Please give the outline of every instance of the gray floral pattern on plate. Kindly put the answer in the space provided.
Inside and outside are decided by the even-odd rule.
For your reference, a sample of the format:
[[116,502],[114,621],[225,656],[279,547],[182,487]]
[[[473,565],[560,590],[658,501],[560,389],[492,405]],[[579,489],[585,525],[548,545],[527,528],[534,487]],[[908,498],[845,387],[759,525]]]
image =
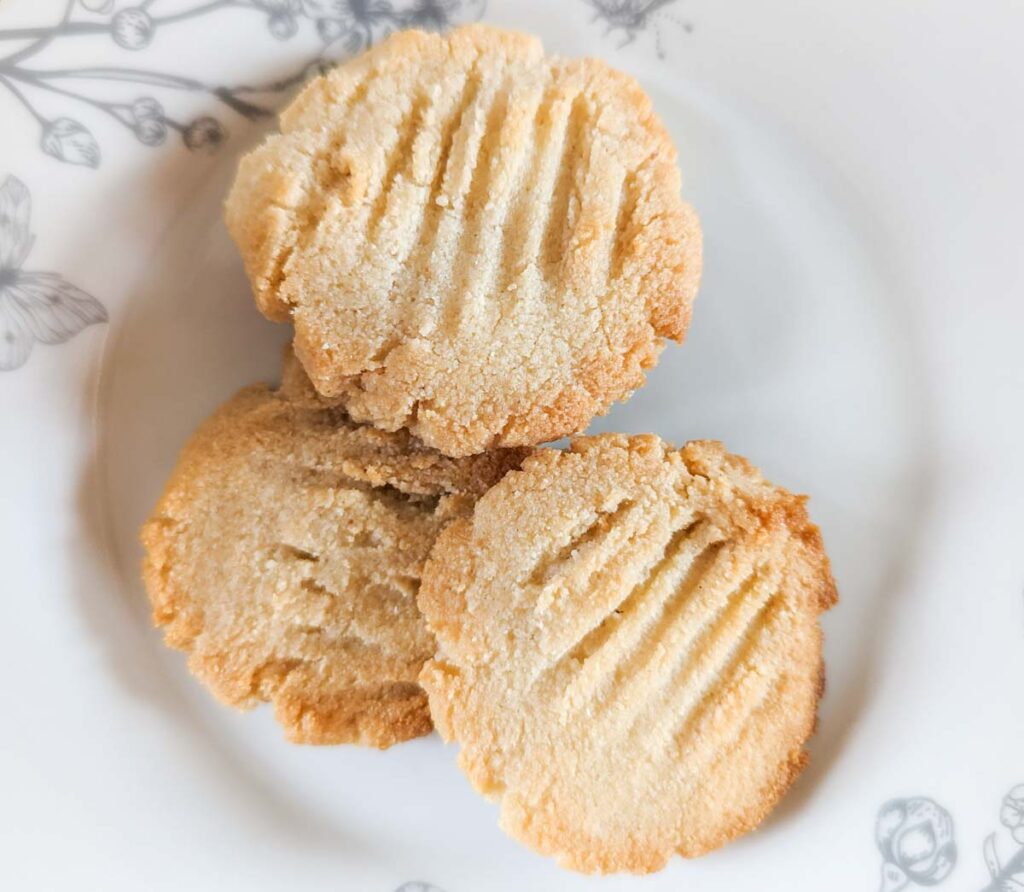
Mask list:
[[912,884],[923,886],[934,886],[946,879],[955,867],[957,858],[953,821],[948,811],[930,798],[914,797],[888,800],[879,810],[876,823],[876,842],[883,858],[880,892],[898,892]]
[[[361,50],[392,31],[409,27],[441,29],[463,20],[483,16],[487,0],[407,0],[398,4],[387,0],[199,0],[189,9],[160,0],[136,0],[130,5],[114,0],[66,0],[63,14],[57,22],[36,27],[0,29],[0,88],[16,100],[39,128],[41,150],[59,161],[96,169],[102,161],[101,148],[91,129],[74,112],[49,118],[41,110],[37,99],[45,94],[88,113],[113,118],[145,146],[162,145],[170,132],[176,132],[187,150],[214,151],[228,136],[221,118],[206,114],[187,121],[172,117],[152,91],[182,91],[206,94],[230,111],[250,121],[271,114],[278,103],[273,97],[288,93],[312,75]],[[262,84],[229,86],[209,83],[199,78],[137,66],[91,66],[61,67],[44,64],[46,49],[56,42],[84,35],[109,35],[112,48],[142,53],[159,33],[187,20],[206,19],[229,12],[263,16],[270,36],[283,41],[295,36],[303,25],[314,28],[322,43],[321,52],[290,75]],[[130,100],[117,100],[95,92],[116,83],[137,85],[148,92]],[[4,54],[5,47],[14,45],[14,51]]]
[[688,33],[693,31],[693,24],[678,18],[667,8],[678,0],[584,0],[594,11],[594,21],[602,21],[606,27],[606,35],[621,32],[622,38],[619,44],[620,49],[634,42],[640,33],[649,31],[653,33],[655,48],[659,58],[665,58],[664,41],[661,28],[662,24],[671,23]]
[[999,854],[999,844],[996,833],[989,834],[983,845],[984,858],[992,883],[986,887],[984,892],[1024,892],[1024,784],[1019,784],[1010,789],[1002,801],[999,814],[1000,821],[1008,831],[1014,842],[1020,846],[1010,860],[1003,864]]
[[0,371],[14,370],[26,362],[35,343],[52,344],[63,343],[87,326],[107,321],[107,311],[95,298],[55,273],[29,271],[22,268],[35,240],[30,230],[31,196],[24,182],[9,175],[0,186]]

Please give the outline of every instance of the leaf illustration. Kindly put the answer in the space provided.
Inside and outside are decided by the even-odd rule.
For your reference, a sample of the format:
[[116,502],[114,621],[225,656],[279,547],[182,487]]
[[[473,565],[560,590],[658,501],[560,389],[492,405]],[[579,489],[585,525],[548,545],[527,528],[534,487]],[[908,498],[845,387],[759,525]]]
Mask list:
[[882,870],[882,879],[880,888],[880,892],[898,892],[906,887],[909,882],[909,878],[905,872],[895,864],[889,863],[883,863]]
[[988,836],[983,845],[983,853],[985,862],[991,876],[994,879],[998,878],[1002,870],[996,846],[996,837],[994,833]]
[[55,273],[21,273],[0,292],[0,299],[22,317],[23,324],[37,341],[47,344],[56,344],[64,342],[87,326],[107,321],[107,311],[97,300],[81,289],[71,284]]
[[101,157],[99,145],[89,130],[72,118],[62,117],[45,124],[41,140],[43,151],[60,161],[95,168],[99,166]]
[[1000,879],[1004,886],[996,888],[1015,889],[1014,886],[1004,885],[1010,882],[1020,882],[1024,883],[1024,849],[1021,849],[1004,865]]
[[1003,800],[1000,811],[1000,822],[1012,832],[1020,828],[1024,829],[1024,783],[1011,788]]
[[8,176],[0,188],[0,270],[16,270],[20,268],[32,245],[33,240],[29,231],[31,208],[31,198],[27,187],[16,177]]

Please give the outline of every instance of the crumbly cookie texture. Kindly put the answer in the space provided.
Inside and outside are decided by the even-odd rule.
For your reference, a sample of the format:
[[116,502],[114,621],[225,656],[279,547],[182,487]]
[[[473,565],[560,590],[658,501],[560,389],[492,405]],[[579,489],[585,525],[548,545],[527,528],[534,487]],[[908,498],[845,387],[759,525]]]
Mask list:
[[450,459],[417,443],[407,432],[389,433],[356,424],[317,396],[295,361],[289,358],[280,390],[255,385],[240,392],[200,427],[186,446],[158,504],[140,533],[145,550],[143,573],[156,624],[163,628],[167,645],[188,652],[189,669],[223,702],[243,709],[268,700],[291,741],[306,743],[357,742],[382,748],[431,731],[426,698],[416,679],[425,660],[434,653],[434,641],[414,602],[425,557],[445,522],[470,510],[475,498],[523,458],[513,450],[464,459]]
[[698,856],[757,826],[802,770],[823,684],[822,639],[817,616],[835,602],[835,589],[818,529],[808,520],[803,499],[765,481],[757,470],[716,443],[702,440],[675,450],[654,436],[577,438],[570,451],[540,450],[480,499],[471,517],[456,519],[439,537],[424,573],[418,603],[438,641],[438,653],[420,675],[438,732],[461,745],[460,764],[477,790],[500,801],[500,824],[512,837],[574,869],[588,872],[657,871],[673,853]]
[[281,131],[243,159],[225,208],[228,227],[241,250],[261,311],[273,320],[295,320],[294,347],[318,392],[339,399],[353,417],[391,431],[404,427],[448,455],[467,455],[498,446],[532,445],[572,433],[640,386],[667,339],[683,340],[701,268],[701,231],[694,211],[681,200],[675,148],[636,81],[596,60],[546,57],[536,37],[475,25],[445,35],[402,32],[310,84],[281,116]]

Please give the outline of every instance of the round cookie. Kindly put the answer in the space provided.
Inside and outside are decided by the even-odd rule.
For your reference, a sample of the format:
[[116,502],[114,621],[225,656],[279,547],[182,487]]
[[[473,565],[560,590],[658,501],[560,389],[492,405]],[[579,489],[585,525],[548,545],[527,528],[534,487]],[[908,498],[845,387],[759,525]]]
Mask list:
[[480,499],[471,517],[457,519],[439,537],[424,572],[418,603],[438,641],[438,654],[420,674],[436,727],[445,739],[460,742],[460,765],[478,791],[500,802],[500,824],[512,837],[574,869],[588,872],[657,871],[674,852],[697,857],[758,825],[807,762],[803,744],[812,733],[823,684],[822,638],[817,616],[835,602],[835,589],[818,529],[808,520],[803,499],[765,481],[756,469],[715,442],[693,442],[677,451],[653,436],[603,436],[575,439],[570,451],[540,450]]
[[537,38],[484,26],[466,26],[445,36],[403,31],[310,84],[281,117],[281,131],[243,159],[225,209],[228,227],[240,249],[260,308],[272,320],[294,319],[294,347],[319,393],[339,398],[352,417],[392,431],[407,426],[426,443],[450,455],[467,455],[498,446],[532,445],[573,433],[640,386],[667,339],[683,340],[701,268],[701,232],[694,210],[682,201],[675,149],[638,83],[597,60],[545,56]]
[[222,702],[244,708],[269,700],[291,741],[307,743],[355,742],[381,747],[430,732],[432,720],[416,677],[435,644],[414,603],[423,563],[439,531],[450,518],[470,510],[474,499],[523,457],[514,450],[454,461],[420,445],[405,432],[393,434],[358,425],[317,398],[294,361],[288,361],[281,390],[260,386],[244,389],[203,424],[187,444],[159,502],[140,534],[146,552],[143,573],[156,624],[163,627],[167,645],[189,652],[188,667]]

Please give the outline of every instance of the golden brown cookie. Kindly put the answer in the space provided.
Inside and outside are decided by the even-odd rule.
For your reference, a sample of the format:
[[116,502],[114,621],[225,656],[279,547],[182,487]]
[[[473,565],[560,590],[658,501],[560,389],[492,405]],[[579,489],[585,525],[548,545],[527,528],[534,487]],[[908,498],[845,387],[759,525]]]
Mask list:
[[353,417],[392,431],[404,426],[448,455],[466,455],[497,446],[532,445],[576,431],[641,385],[667,339],[683,340],[701,267],[701,234],[695,212],[681,200],[675,149],[637,82],[597,60],[548,57],[534,36],[469,25],[445,36],[404,31],[310,84],[281,117],[281,131],[243,159],[225,209],[228,227],[240,248],[261,309],[272,320],[294,319],[294,347],[319,393],[338,397]]
[[586,872],[657,871],[673,853],[698,856],[757,826],[803,768],[823,682],[820,613],[835,602],[835,589],[819,532],[806,515],[803,499],[765,481],[756,469],[715,442],[693,442],[677,451],[653,436],[577,438],[570,451],[540,450],[480,499],[471,517],[456,519],[439,537],[424,572],[418,603],[438,641],[438,653],[420,675],[436,726],[444,738],[461,743],[460,764],[477,790],[500,801],[500,824],[510,835],[568,867]]
[[469,511],[475,498],[523,456],[513,450],[455,461],[419,444],[406,432],[389,433],[358,425],[319,399],[295,362],[289,360],[280,391],[257,385],[241,391],[202,425],[187,444],[159,502],[140,534],[146,551],[143,573],[157,624],[163,627],[167,645],[189,652],[189,668],[224,703],[245,708],[269,700],[291,741],[310,743],[356,742],[381,747],[429,732],[432,723],[417,675],[435,644],[414,603],[423,563],[439,531],[450,518]]

